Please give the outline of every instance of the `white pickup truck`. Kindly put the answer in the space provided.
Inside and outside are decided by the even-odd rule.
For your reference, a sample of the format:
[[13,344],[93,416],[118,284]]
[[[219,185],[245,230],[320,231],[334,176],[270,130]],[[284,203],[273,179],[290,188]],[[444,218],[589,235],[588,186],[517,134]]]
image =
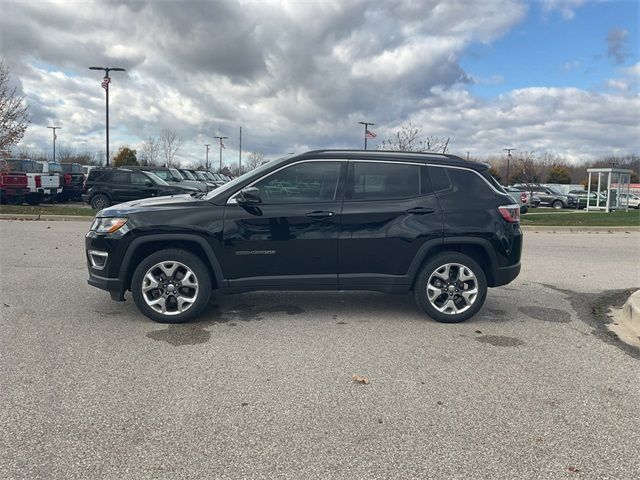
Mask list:
[[63,190],[61,177],[62,173],[62,168],[60,164],[56,163],[50,163],[46,161],[36,161],[41,167],[41,185],[45,199],[49,199],[55,201],[57,197]]
[[2,160],[2,167],[3,171],[22,173],[26,173],[28,184],[28,191],[25,196],[25,201],[31,205],[36,205],[40,204],[44,197],[44,191],[42,187],[42,167],[35,161],[27,159],[20,159],[11,158]]

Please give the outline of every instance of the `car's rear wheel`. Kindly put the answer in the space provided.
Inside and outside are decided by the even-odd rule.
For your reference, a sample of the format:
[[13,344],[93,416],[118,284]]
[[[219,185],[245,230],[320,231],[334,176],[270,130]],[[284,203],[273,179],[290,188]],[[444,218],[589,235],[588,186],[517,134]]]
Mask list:
[[209,272],[203,261],[196,256],[186,251],[177,249],[165,249],[157,252],[145,258],[138,266],[133,275],[131,283],[131,290],[134,301],[139,310],[152,320],[163,323],[182,323],[192,319],[199,314],[209,301],[212,288]]
[[101,210],[110,206],[110,200],[106,195],[102,194],[96,194],[91,198],[90,203],[92,209],[97,210]]
[[470,257],[462,253],[453,252],[439,254],[427,263],[419,273],[414,289],[414,295],[417,305],[434,320],[445,323],[458,323],[474,316],[480,309],[485,301],[487,290],[487,285],[485,273],[478,263]]

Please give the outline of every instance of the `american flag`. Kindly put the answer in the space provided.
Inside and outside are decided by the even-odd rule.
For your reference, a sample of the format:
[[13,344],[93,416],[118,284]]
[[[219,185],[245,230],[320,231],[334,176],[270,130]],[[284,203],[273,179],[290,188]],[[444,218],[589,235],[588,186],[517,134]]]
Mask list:
[[376,137],[376,134],[373,132],[367,129],[366,132],[366,138],[368,139],[372,139]]
[[104,77],[101,86],[106,90],[108,90],[108,88],[110,81],[110,77]]
[[226,149],[226,148],[223,142],[221,141],[223,140],[220,140],[220,144],[222,148],[222,149]]

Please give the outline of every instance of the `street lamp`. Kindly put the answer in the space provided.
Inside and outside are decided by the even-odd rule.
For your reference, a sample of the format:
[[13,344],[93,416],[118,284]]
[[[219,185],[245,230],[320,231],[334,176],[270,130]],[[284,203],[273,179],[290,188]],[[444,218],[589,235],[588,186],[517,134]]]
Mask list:
[[225,148],[223,143],[223,139],[225,139],[230,138],[227,136],[215,136],[212,138],[219,139],[219,163],[220,161],[219,172],[223,171],[222,170],[222,149]]
[[50,126],[46,128],[52,129],[53,137],[53,155],[52,159],[55,164],[56,161],[56,140],[57,138],[56,133],[56,129],[61,129],[61,127],[57,126]]
[[206,147],[206,151],[205,166],[207,171],[209,171],[209,167],[208,160],[210,144],[205,144],[204,146]]
[[109,85],[111,80],[109,76],[109,71],[120,71],[124,72],[126,70],[124,68],[114,67],[89,67],[90,70],[101,70],[105,72],[105,75],[103,79],[102,86],[105,90],[106,94],[106,166],[109,167]]
[[360,124],[364,125],[364,149],[367,150],[367,139],[370,138],[375,138],[376,135],[368,130],[368,127],[376,124],[369,122],[357,122]]
[[512,156],[511,152],[515,150],[514,148],[504,148],[506,149],[502,149],[507,152],[507,163],[506,180],[505,184],[508,188],[509,184],[509,173],[510,161],[512,157]]

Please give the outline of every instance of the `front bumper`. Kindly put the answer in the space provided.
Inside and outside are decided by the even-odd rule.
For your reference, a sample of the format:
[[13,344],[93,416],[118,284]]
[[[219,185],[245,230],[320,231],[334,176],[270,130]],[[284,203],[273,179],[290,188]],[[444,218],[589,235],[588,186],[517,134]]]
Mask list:
[[113,300],[124,301],[124,295],[125,291],[124,282],[118,278],[113,278],[103,277],[96,274],[89,269],[89,276],[87,280],[88,284],[97,288],[108,291],[110,293]]

